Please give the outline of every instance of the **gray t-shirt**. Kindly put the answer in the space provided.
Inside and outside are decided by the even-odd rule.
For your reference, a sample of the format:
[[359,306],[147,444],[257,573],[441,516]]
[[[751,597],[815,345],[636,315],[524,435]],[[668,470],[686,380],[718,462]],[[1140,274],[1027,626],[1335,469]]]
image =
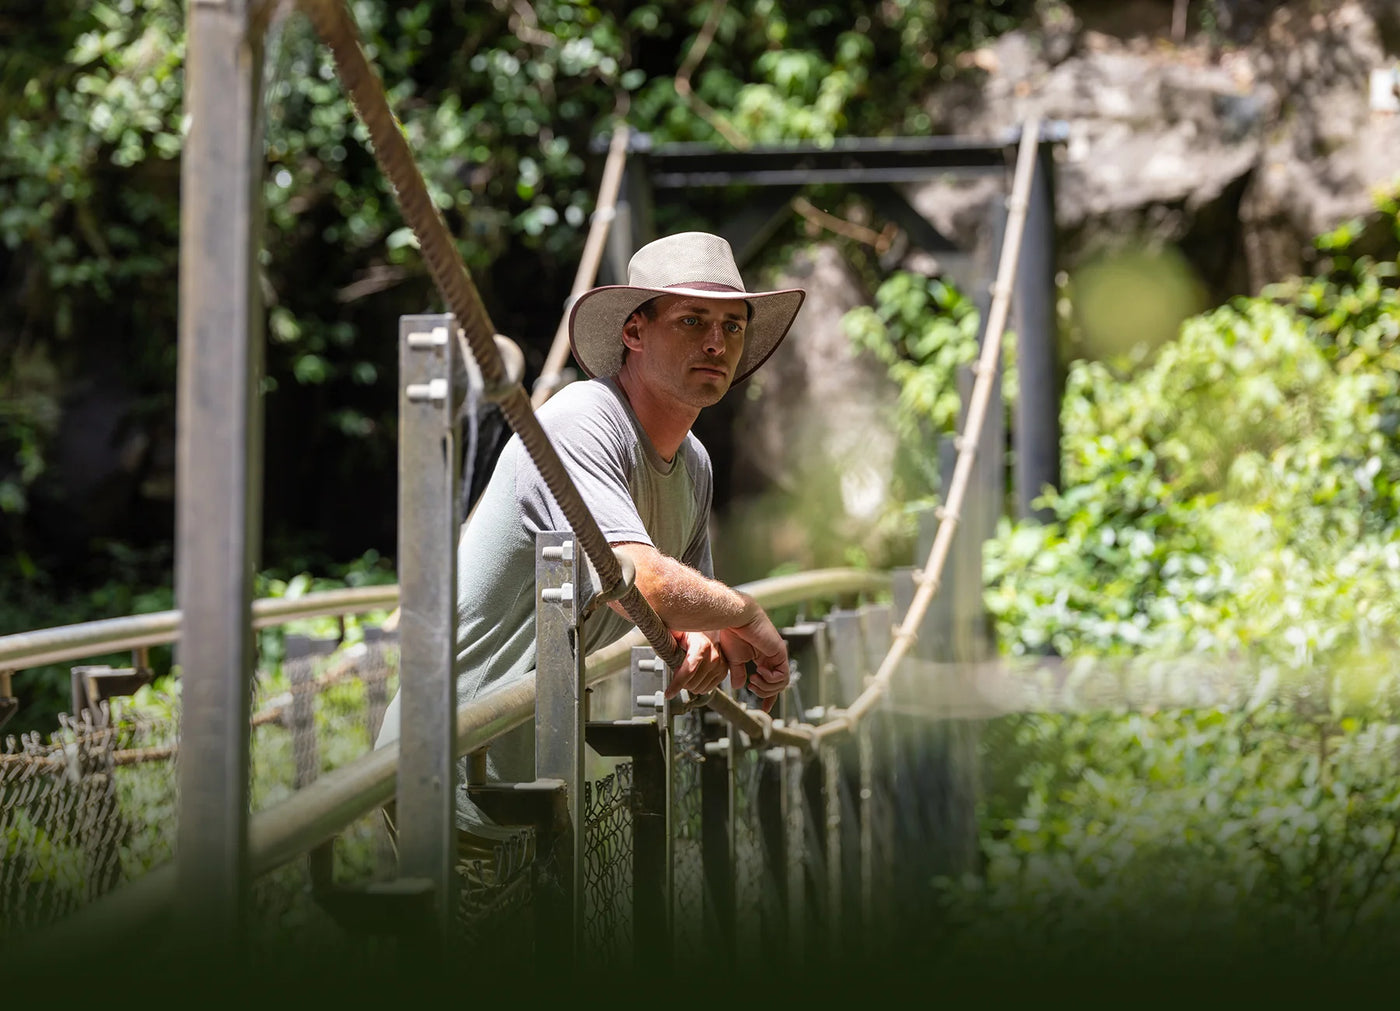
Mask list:
[[[713,475],[708,453],[690,433],[670,463],[661,460],[614,379],[570,383],[538,411],[540,422],[608,542],[646,543],[708,576],[713,575],[708,530]],[[545,530],[568,531],[569,525],[517,436],[506,445],[470,522],[463,527],[458,546],[458,618],[456,664],[459,706],[494,687],[511,683],[535,668],[535,534]],[[585,652],[590,652],[628,632],[630,623],[605,606],[590,615],[584,629]],[[386,715],[378,744],[399,738],[397,696]],[[596,585],[596,576],[588,565],[588,579]]]

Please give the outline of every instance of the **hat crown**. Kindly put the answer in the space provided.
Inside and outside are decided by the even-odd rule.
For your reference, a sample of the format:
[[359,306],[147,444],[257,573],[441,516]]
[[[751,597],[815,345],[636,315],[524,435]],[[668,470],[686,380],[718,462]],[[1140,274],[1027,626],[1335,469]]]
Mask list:
[[701,232],[684,232],[658,239],[644,246],[633,255],[628,265],[628,284],[633,287],[650,288],[684,287],[699,285],[718,285],[740,292],[746,290],[729,244],[723,237]]

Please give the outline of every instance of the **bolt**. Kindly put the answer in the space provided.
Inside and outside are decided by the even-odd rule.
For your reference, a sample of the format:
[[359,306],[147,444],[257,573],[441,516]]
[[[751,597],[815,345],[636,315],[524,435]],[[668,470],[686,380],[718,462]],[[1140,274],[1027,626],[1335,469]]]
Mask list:
[[408,384],[405,391],[407,398],[410,402],[441,402],[446,400],[448,395],[448,383],[446,379],[438,378],[425,383]]
[[448,339],[448,333],[446,327],[440,326],[426,332],[412,332],[408,334],[407,341],[409,348],[417,350],[429,350],[434,348],[446,346]]
[[546,602],[565,604],[571,604],[574,599],[572,583],[567,582],[558,588],[546,588],[541,591],[541,599]]
[[560,560],[567,563],[572,563],[574,556],[574,541],[568,540],[557,546],[548,546],[542,549],[542,557],[551,560]]

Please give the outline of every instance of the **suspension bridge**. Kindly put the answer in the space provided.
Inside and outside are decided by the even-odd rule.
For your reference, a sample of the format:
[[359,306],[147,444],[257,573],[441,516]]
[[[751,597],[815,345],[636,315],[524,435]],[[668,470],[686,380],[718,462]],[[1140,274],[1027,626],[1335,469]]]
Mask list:
[[[40,955],[81,951],[170,922],[191,965],[232,966],[289,955],[259,949],[256,939],[319,931],[384,941],[400,962],[498,964],[528,956],[557,964],[670,965],[697,951],[735,964],[759,951],[786,964],[849,964],[881,956],[923,921],[918,882],[973,866],[976,720],[999,709],[977,685],[994,654],[981,604],[980,550],[1006,500],[999,354],[1010,314],[1019,312],[1015,493],[1022,505],[1057,474],[1053,385],[1031,378],[1051,371],[1051,128],[1034,121],[995,143],[937,139],[723,154],[650,148],[616,129],[574,291],[591,287],[605,258],[620,264],[648,229],[639,188],[745,184],[778,187],[735,245],[753,248],[794,187],[819,180],[885,184],[952,170],[1000,173],[1010,184],[996,223],[1001,252],[983,304],[980,358],[966,373],[961,430],[946,461],[943,505],[925,518],[919,558],[895,573],[824,569],[745,586],[765,609],[789,608],[793,683],[772,715],[727,693],[664,699],[667,671],[683,660],[674,639],[626,576],[532,414],[560,382],[568,343],[557,339],[532,398],[522,387],[523,360],[490,321],[339,0],[306,0],[300,5],[327,44],[449,312],[403,319],[400,336],[399,583],[281,600],[252,600],[259,431],[255,253],[259,219],[261,3],[191,6],[187,82],[192,124],[184,155],[180,345],[178,566],[179,610],[0,637],[0,697],[26,669],[132,650],[131,668],[73,667],[73,714],[51,740],[11,741],[0,759],[0,824],[14,837],[0,881],[10,937]],[[535,675],[457,711],[452,670],[463,403],[495,403],[538,465],[572,529],[540,535],[536,585],[538,669]],[[403,618],[392,634],[368,622],[357,648],[332,654],[290,636],[277,691],[255,681],[254,631],[319,616],[381,615],[394,607]],[[147,675],[149,648],[175,643],[182,672],[177,720],[124,722],[112,714]],[[585,563],[638,626],[635,634],[587,657],[579,648]],[[484,754],[504,733],[534,721],[537,778],[513,785],[486,781]],[[460,788],[502,827],[490,850],[462,851],[452,812]],[[394,680],[402,687],[404,740],[376,751],[370,748]],[[913,681],[935,669],[968,691],[935,704]],[[256,769],[250,756],[259,744],[285,752],[279,770]],[[385,835],[377,812],[396,805],[398,839]]]

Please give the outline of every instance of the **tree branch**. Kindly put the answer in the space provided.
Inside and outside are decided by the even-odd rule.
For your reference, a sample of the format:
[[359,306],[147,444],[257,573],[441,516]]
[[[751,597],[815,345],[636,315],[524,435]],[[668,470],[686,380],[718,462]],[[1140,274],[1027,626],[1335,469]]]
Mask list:
[[748,149],[751,145],[750,141],[717,112],[694,94],[691,84],[691,78],[711,44],[717,31],[720,18],[727,4],[727,0],[714,0],[706,21],[689,50],[674,80],[675,90],[689,106],[733,146],[741,150]]

